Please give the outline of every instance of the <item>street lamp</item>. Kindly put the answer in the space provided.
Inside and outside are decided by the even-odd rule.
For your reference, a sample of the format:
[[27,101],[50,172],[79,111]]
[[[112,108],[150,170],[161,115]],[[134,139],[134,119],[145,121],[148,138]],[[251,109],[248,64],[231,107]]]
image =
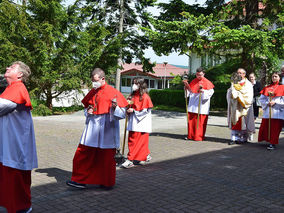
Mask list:
[[164,62],[165,69],[164,70],[164,90],[166,87],[166,66],[168,62]]

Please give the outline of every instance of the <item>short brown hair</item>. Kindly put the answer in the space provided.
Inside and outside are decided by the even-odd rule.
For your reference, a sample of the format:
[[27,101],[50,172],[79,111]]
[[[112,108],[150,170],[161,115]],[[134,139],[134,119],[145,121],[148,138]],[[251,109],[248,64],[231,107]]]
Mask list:
[[205,73],[205,69],[203,67],[199,67],[198,69],[197,67],[196,73],[200,73],[201,72]]
[[100,78],[101,78],[105,77],[105,73],[104,70],[103,70],[100,68],[95,68],[91,73],[91,77],[97,74],[99,77]]

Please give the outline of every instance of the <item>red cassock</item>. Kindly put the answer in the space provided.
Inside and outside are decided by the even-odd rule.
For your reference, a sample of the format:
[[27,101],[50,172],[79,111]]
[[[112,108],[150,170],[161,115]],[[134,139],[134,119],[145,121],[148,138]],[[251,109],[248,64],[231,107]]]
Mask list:
[[115,154],[117,149],[104,149],[93,147],[86,146],[81,144],[79,144],[74,157],[73,162],[73,167],[72,176],[71,180],[83,184],[93,184],[102,185],[108,187],[115,186],[116,167],[116,163],[114,159]]
[[269,123],[269,119],[267,119],[263,118],[261,124],[259,131],[258,140],[258,142],[265,141],[269,142],[270,144],[274,144],[274,145],[279,143],[279,136],[281,132],[283,125],[283,120],[281,119],[271,119],[270,122],[270,127],[271,129],[270,134],[270,138],[269,140],[268,133]]
[[[204,140],[206,131],[208,118],[208,114],[199,114],[199,121],[197,122],[198,114],[193,112],[188,112],[188,134],[187,138],[193,140],[198,141],[202,141]],[[196,78],[190,82],[189,86],[191,91],[191,93],[193,93],[198,96],[200,95],[199,89],[200,90],[201,86],[203,90],[209,90],[214,88],[214,86],[211,81],[210,81],[204,77],[200,80]],[[202,103],[201,102],[200,107],[202,107]],[[197,127],[197,123],[198,123],[198,129]],[[198,103],[197,106],[195,107],[198,107]]]
[[[29,208],[31,205],[31,170],[21,170],[5,166],[0,162],[0,206],[4,206],[7,209],[8,213],[14,213],[19,210]],[[25,86],[20,80],[9,85],[6,89],[0,96],[0,98],[6,99],[18,104],[22,104],[31,109],[32,107],[29,95],[27,90]]]
[[[282,119],[277,119],[271,118],[270,121],[270,138],[268,133],[269,125],[269,118],[262,118],[262,121],[260,126],[258,138],[258,142],[265,141],[269,142],[270,144],[274,144],[274,145],[279,143],[279,136],[282,130],[282,129],[284,122]],[[279,85],[277,82],[276,84],[272,84],[264,88],[260,93],[265,96],[269,97],[269,92],[273,92],[272,98],[275,97],[284,96],[284,85]],[[270,107],[266,108],[269,109],[269,108]]]
[[0,162],[0,206],[4,206],[7,209],[8,213],[15,213],[16,211],[29,208],[31,205],[31,191],[30,187],[31,185],[31,171],[28,171],[20,170],[4,166]]
[[[80,143],[73,158],[73,167],[72,176],[71,180],[83,184],[91,184],[102,185],[108,187],[115,185],[116,167],[116,163],[114,157],[116,152],[116,148],[104,148],[87,146]],[[126,100],[121,93],[112,87],[106,84],[96,90],[92,89],[84,98],[82,101],[86,109],[89,105],[93,106],[95,115],[100,115],[109,114],[112,103],[112,100],[116,100],[118,107],[126,107],[128,104]]]
[[204,140],[207,126],[208,119],[208,115],[204,115],[200,114],[199,116],[198,129],[197,126],[197,122],[198,114],[194,113],[188,112],[188,139],[191,139],[197,141],[202,141]]
[[[128,160],[146,161],[147,157],[150,153],[149,146],[149,133],[147,132],[143,132],[143,130],[140,131],[129,131],[128,138],[128,150],[129,148],[128,156]],[[141,111],[144,109],[154,108],[151,100],[148,94],[144,93],[141,99],[140,98],[139,91],[135,92],[132,98],[133,104],[130,106],[136,111]],[[135,116],[132,112],[131,116]],[[145,123],[145,125],[150,125],[147,123]],[[142,121],[139,122],[143,122],[143,119]]]

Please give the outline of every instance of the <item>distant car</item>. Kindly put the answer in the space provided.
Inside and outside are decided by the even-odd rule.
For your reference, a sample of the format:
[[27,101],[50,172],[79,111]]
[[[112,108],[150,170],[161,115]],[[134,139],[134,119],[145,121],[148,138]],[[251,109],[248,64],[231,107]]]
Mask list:
[[7,86],[7,83],[3,75],[0,74],[0,94],[4,91]]

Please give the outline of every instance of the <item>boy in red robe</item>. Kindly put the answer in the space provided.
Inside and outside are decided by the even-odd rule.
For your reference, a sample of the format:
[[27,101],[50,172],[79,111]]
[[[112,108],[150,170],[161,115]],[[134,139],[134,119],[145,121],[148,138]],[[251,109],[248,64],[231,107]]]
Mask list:
[[187,80],[184,80],[184,85],[187,92],[187,97],[189,97],[188,104],[188,136],[184,139],[188,140],[189,139],[197,141],[204,141],[207,124],[210,105],[210,100],[214,92],[214,86],[212,82],[205,78],[205,70],[201,67],[196,70],[196,79],[192,80],[190,84],[188,84]]
[[95,68],[92,72],[91,76],[93,84],[93,89],[86,95],[82,101],[85,107],[86,125],[81,138],[80,143],[73,159],[73,168],[71,180],[66,182],[67,185],[81,189],[86,188],[86,184],[92,184],[99,185],[103,187],[110,188],[115,185],[116,167],[116,163],[114,158],[116,151],[120,144],[119,133],[119,119],[124,118],[124,114],[122,109],[128,105],[127,101],[121,93],[106,83],[105,78],[105,73],[101,68]]

